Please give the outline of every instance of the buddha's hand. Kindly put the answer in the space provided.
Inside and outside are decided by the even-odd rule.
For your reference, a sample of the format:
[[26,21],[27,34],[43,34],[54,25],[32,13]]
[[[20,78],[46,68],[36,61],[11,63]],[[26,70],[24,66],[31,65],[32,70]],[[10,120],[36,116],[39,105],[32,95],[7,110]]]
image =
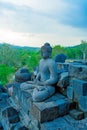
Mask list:
[[37,80],[36,84],[42,86],[44,86],[44,83],[38,80]]
[[37,86],[37,88],[35,88],[39,91],[42,91],[46,89],[42,86]]

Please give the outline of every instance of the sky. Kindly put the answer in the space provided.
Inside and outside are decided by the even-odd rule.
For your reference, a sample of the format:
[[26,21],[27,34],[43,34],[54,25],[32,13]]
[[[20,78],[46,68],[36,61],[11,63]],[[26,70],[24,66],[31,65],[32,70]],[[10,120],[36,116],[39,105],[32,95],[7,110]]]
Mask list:
[[87,40],[87,0],[0,0],[0,43],[5,43],[3,42],[9,43],[15,45],[24,46],[41,47],[45,42],[49,42],[52,46],[58,45],[65,46],[72,46],[77,45],[81,43],[81,40]]

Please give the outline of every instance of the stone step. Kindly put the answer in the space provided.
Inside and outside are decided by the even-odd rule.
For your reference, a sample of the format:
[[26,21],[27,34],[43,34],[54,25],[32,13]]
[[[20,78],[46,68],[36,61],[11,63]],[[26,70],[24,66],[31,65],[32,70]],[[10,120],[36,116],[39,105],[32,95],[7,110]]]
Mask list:
[[87,130],[87,118],[81,120],[77,120],[70,116],[70,115],[66,115],[63,117],[70,125],[71,126],[75,128],[72,130]]
[[87,96],[87,81],[76,79],[72,79],[74,80],[71,80],[70,86],[73,88],[74,100],[78,101],[80,96]]
[[32,108],[30,112],[38,121],[42,123],[42,122],[46,122],[54,119],[58,117],[66,115],[69,111],[70,110],[70,106],[71,102],[66,99],[57,99],[56,101],[46,102],[34,103],[36,102],[33,103]]
[[[28,114],[30,109],[31,109],[32,105],[32,98],[30,92],[29,94],[29,90],[27,91],[28,90],[25,90],[21,91],[21,93],[20,104],[23,110]],[[31,90],[30,89],[30,91],[31,91]]]
[[41,130],[76,130],[71,126],[70,126],[68,122],[62,117],[60,117],[52,121],[42,123],[41,126]]
[[84,118],[84,113],[83,112],[79,110],[74,109],[70,111],[69,114],[71,116],[75,119],[78,120],[80,120]]
[[82,80],[86,80],[87,82],[87,65],[75,64],[70,64],[69,67],[69,75],[70,79],[75,78],[77,78]]

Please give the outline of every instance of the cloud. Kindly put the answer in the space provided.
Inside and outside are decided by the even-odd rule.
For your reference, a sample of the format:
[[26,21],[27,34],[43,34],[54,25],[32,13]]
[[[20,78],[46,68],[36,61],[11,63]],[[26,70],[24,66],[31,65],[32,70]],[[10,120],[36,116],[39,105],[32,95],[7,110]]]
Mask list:
[[60,44],[65,46],[70,43],[70,44],[73,43],[73,45],[80,42],[80,40],[85,39],[86,39],[87,33],[86,28],[87,30],[87,23],[86,4],[87,4],[86,0],[81,1],[79,0],[72,1],[72,0],[67,1],[67,0],[21,0],[0,0],[0,29],[2,32],[0,31],[0,38],[2,42],[4,38],[5,41],[11,42],[15,44],[23,45],[30,45],[31,47],[31,43],[40,47],[41,43],[48,41],[53,43],[53,45],[56,44],[60,43]]
[[[62,17],[62,19],[60,19],[61,23],[63,23],[69,25],[73,27],[85,29],[86,28],[87,30],[87,1],[85,0],[79,1],[81,0],[77,0],[73,1],[72,0],[68,1],[68,3],[69,5],[67,10],[66,11],[65,16]],[[67,0],[64,1],[67,2]]]

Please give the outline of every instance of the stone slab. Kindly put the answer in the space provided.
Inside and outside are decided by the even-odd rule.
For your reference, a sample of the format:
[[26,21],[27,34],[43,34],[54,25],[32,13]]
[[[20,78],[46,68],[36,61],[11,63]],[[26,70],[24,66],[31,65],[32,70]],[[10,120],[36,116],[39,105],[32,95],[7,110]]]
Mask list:
[[72,64],[70,64],[69,67],[69,76],[72,80],[72,78],[77,78],[83,80],[87,80],[87,65],[83,65],[77,64],[78,65]]
[[32,110],[30,111],[33,116],[40,122],[44,122],[52,120],[58,117],[58,116],[62,116],[66,114],[67,112],[68,114],[69,109],[69,105],[70,105],[68,101],[64,99],[59,99],[59,100],[52,102],[48,102],[44,103],[46,102],[37,103],[33,103],[32,108]]
[[26,91],[22,91],[21,96],[21,102],[20,100],[21,104],[21,105],[25,112],[28,114],[28,113],[32,106],[32,99],[30,94]]
[[3,126],[2,125],[0,121],[0,130],[4,130]]
[[56,101],[60,99],[65,99],[66,97],[60,93],[56,93],[56,94],[45,100],[44,102],[47,102]]
[[84,117],[84,113],[83,112],[79,110],[74,109],[69,112],[70,116],[72,116],[74,119],[79,120],[83,119]]
[[57,86],[61,88],[66,87],[69,85],[69,79],[68,72],[64,72],[60,74],[60,77],[58,81]]
[[83,111],[83,112],[87,112],[87,96],[80,96],[79,99],[78,103],[79,109]]
[[73,86],[72,88],[72,86],[68,86],[67,89],[67,97],[71,100],[73,100],[74,96]]
[[86,96],[87,94],[87,81],[77,79],[73,79],[72,81],[71,79],[71,86],[73,87],[74,95],[74,99],[78,101],[78,98],[81,96]]
[[63,117],[70,125],[71,126],[75,129],[73,130],[87,130],[87,118],[80,120],[76,120],[69,115],[66,115]]
[[60,117],[61,118],[58,118],[52,121],[44,123],[41,124],[41,130],[75,130],[73,129],[72,128],[68,123],[67,121]]
[[57,119],[58,113],[58,108],[57,104],[53,103],[55,102],[50,102],[46,103],[42,102],[40,103],[33,103],[32,110],[30,111],[33,116],[40,122],[43,122],[55,119],[56,117]]
[[65,88],[59,88],[58,93],[59,91],[62,95],[67,96],[67,89]]

